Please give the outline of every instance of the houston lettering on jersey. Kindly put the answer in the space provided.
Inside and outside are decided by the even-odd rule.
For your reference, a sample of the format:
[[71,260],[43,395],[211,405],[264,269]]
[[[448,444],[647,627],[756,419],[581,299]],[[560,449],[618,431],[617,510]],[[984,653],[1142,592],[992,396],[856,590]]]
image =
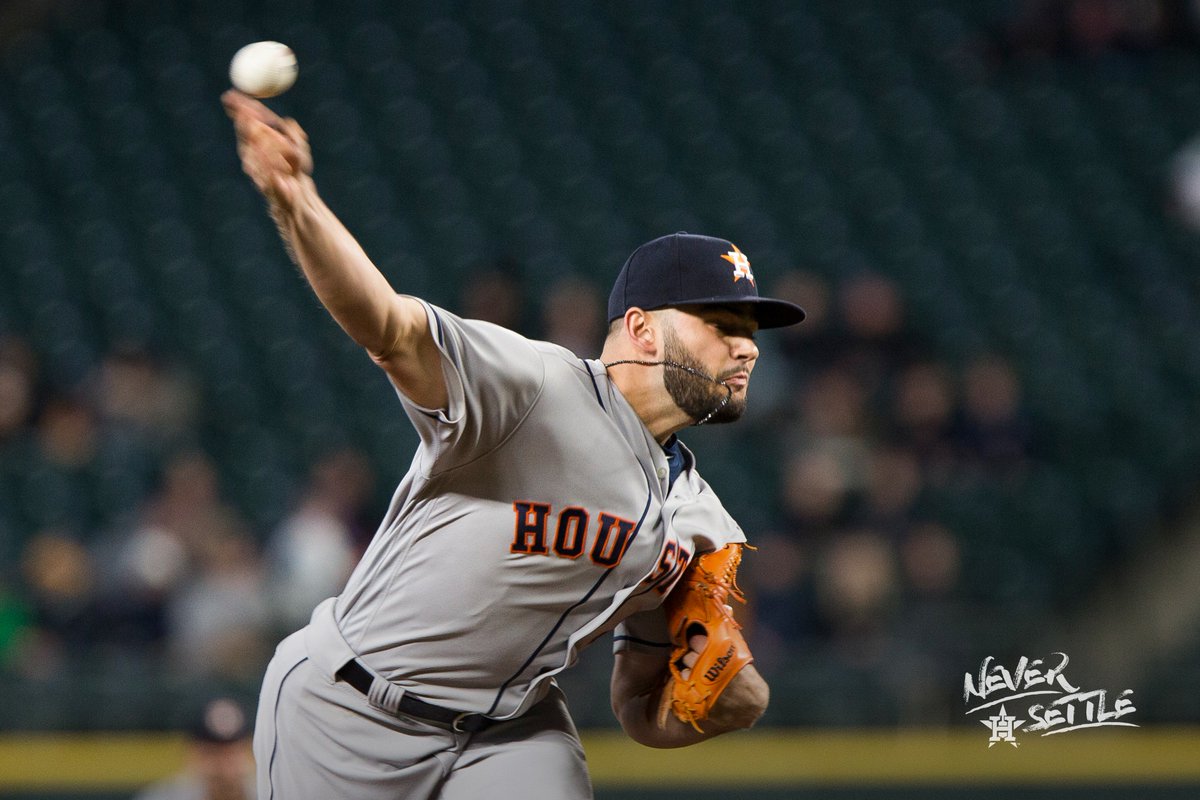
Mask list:
[[[570,506],[553,515],[550,504],[516,500],[513,504],[515,515],[514,536],[510,551],[514,553],[534,555],[547,555],[552,553],[560,558],[576,559],[587,550],[591,561],[602,568],[609,569],[619,564],[629,544],[636,522],[604,512],[597,514],[594,538],[589,549],[587,543],[591,529],[589,523],[591,516],[587,510],[577,506]],[[553,516],[553,536],[550,536],[550,521]]]
[[671,538],[665,544],[656,567],[647,580],[650,585],[658,594],[663,595],[671,588],[690,561],[692,555],[690,551],[675,539]]

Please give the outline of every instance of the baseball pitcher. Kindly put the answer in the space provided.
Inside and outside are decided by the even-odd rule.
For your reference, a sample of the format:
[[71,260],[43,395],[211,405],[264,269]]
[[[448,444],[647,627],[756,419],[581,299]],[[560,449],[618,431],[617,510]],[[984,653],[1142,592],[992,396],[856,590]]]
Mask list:
[[805,313],[792,303],[759,297],[748,257],[729,241],[684,233],[659,238],[638,248],[622,268],[608,301],[609,333],[599,359],[582,359],[563,348],[466,318],[394,290],[317,194],[306,136],[295,120],[281,119],[260,103],[231,89],[222,99],[236,131],[242,166],[266,200],[289,252],[330,314],[386,374],[421,441],[369,548],[340,595],[320,603],[307,626],[281,642],[264,678],[254,740],[261,800],[308,798],[590,798],[592,794],[582,747],[555,678],[595,639],[611,633],[616,650],[611,693],[614,712],[629,736],[650,747],[679,747],[755,723],[769,695],[730,609],[742,597],[734,580],[745,537],[696,468],[693,456],[674,434],[689,425],[731,422],[741,415],[757,358],[756,331],[800,322]]

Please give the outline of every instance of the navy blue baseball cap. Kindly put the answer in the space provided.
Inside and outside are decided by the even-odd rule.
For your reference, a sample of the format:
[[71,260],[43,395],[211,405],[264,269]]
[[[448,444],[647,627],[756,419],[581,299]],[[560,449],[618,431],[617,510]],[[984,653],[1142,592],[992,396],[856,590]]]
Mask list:
[[681,232],[655,239],[640,246],[628,258],[616,280],[608,301],[608,319],[609,323],[621,317],[631,306],[648,310],[697,304],[750,304],[760,328],[775,328],[796,324],[805,318],[804,310],[791,302],[760,296],[749,260],[733,243],[723,239]]

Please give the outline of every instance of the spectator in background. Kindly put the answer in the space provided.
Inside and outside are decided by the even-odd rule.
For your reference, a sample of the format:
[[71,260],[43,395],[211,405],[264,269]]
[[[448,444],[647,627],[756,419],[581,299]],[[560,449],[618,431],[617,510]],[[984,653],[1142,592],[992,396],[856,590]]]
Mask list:
[[967,366],[964,375],[963,405],[957,438],[963,460],[978,467],[1012,470],[1025,465],[1031,444],[1031,424],[1022,404],[1020,381],[1011,364],[998,356],[988,355],[977,358]]
[[864,528],[845,532],[822,550],[816,572],[816,588],[818,609],[834,643],[855,647],[865,644],[873,644],[872,639],[882,634],[886,620],[895,609],[900,587],[896,551],[891,542],[874,530]]
[[181,591],[199,565],[207,548],[222,547],[225,541],[245,537],[246,526],[239,514],[220,499],[216,469],[209,457],[199,452],[187,451],[174,455],[166,465],[159,489],[147,499],[136,520],[126,529],[119,532],[108,548],[109,572],[107,604],[110,621],[109,635],[117,640],[133,644],[160,644],[167,636],[166,606],[174,593]]
[[889,377],[896,369],[910,361],[917,341],[908,329],[905,303],[896,282],[878,273],[862,272],[845,281],[838,289],[837,308],[841,325],[840,338],[833,351],[840,365],[851,372],[861,384],[868,397],[874,398],[886,390]]
[[30,625],[24,646],[25,665],[33,667],[36,674],[45,677],[74,668],[67,658],[72,654],[85,660],[91,647],[105,633],[97,618],[95,604],[96,574],[90,554],[75,538],[59,530],[48,529],[31,537],[24,548],[21,559],[21,571]]
[[169,639],[169,651],[178,674],[194,677],[214,677],[241,682],[252,681],[260,675],[268,660],[274,639],[264,571],[254,540],[241,529],[214,530],[195,556],[195,570],[178,590],[167,598],[164,611]]
[[955,469],[954,430],[956,404],[955,387],[951,372],[938,361],[922,361],[906,368],[896,376],[892,409],[888,412],[894,436],[905,443],[919,460],[926,483],[942,485],[952,478]]
[[907,719],[953,723],[960,719],[961,708],[956,699],[946,693],[944,688],[962,675],[956,666],[972,660],[978,644],[970,639],[972,611],[961,598],[963,553],[958,539],[950,529],[936,522],[921,521],[912,525],[900,544],[899,552],[904,602],[894,623],[893,636],[899,651],[895,660],[904,667],[897,697],[903,714]]
[[869,442],[871,417],[868,396],[862,383],[856,375],[844,366],[836,365],[824,370],[807,382],[800,391],[799,407],[802,413],[801,420],[794,424],[791,439],[798,450],[817,450],[833,454],[839,461],[847,481],[855,486],[861,484],[865,449]]
[[19,480],[20,492],[25,512],[36,526],[56,525],[82,530],[94,525],[99,515],[92,492],[102,446],[102,435],[95,414],[82,397],[69,394],[55,394],[48,397],[40,407],[32,437],[33,451],[27,454]]
[[307,488],[292,512],[272,535],[267,551],[271,598],[275,619],[281,629],[294,630],[307,622],[314,607],[321,601],[339,593],[363,550],[366,528],[362,523],[366,503],[373,487],[374,479],[370,465],[362,454],[352,449],[342,449],[325,456],[313,466]]
[[601,293],[593,282],[578,276],[566,276],[552,285],[543,302],[542,313],[543,329],[541,338],[558,344],[578,355],[599,352],[607,329],[599,310],[603,305]]
[[470,272],[462,284],[458,311],[462,316],[494,323],[503,327],[523,333],[529,332],[529,319],[525,303],[528,293],[524,291],[520,267],[516,262],[510,259],[501,259],[491,264],[481,265]]
[[766,670],[788,669],[792,648],[807,648],[826,632],[817,613],[814,592],[812,554],[814,549],[801,532],[767,533],[760,538],[758,547],[767,557],[748,558],[742,563],[740,581],[753,592],[753,601],[755,657]]
[[37,437],[38,449],[44,460],[64,469],[77,469],[86,467],[92,460],[98,448],[99,433],[95,414],[81,399],[59,394],[49,399],[43,409],[37,425]]
[[918,459],[909,448],[881,443],[872,449],[868,457],[863,501],[858,516],[863,522],[888,534],[891,539],[899,539],[913,518],[924,485]]
[[0,453],[17,440],[26,429],[35,412],[37,377],[37,359],[27,342],[17,337],[3,335],[0,339]]
[[832,452],[814,449],[798,453],[785,464],[780,500],[785,526],[797,536],[809,543],[819,542],[836,535],[848,519],[851,506],[851,493],[848,478],[841,462]]
[[255,800],[254,764],[251,749],[251,728],[246,710],[231,698],[219,697],[205,703],[187,733],[186,763],[179,773],[138,793],[133,800]]
[[137,343],[127,342],[118,345],[106,354],[91,380],[98,411],[107,424],[115,428],[129,431],[146,440],[151,447],[159,448],[177,442],[188,435],[195,422],[199,399],[189,379],[181,371],[169,369],[155,359],[147,348]]
[[945,526],[931,522],[922,522],[912,526],[902,542],[900,553],[905,587],[911,598],[938,603],[949,600],[958,586],[961,573],[961,554],[958,540]]
[[773,294],[782,299],[799,304],[802,300],[808,315],[803,325],[781,331],[778,337],[780,349],[794,374],[793,384],[808,377],[809,372],[827,367],[834,359],[836,339],[832,317],[833,293],[828,281],[818,274],[801,270],[791,270],[776,281]]

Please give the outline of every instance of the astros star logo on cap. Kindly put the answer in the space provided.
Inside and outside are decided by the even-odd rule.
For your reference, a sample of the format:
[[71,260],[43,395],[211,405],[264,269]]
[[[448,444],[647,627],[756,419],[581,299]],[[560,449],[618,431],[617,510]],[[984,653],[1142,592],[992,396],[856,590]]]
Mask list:
[[749,259],[745,254],[741,252],[737,246],[731,244],[732,250],[720,256],[735,266],[733,273],[735,282],[743,278],[749,279],[750,283],[756,285],[753,273],[751,270]]

